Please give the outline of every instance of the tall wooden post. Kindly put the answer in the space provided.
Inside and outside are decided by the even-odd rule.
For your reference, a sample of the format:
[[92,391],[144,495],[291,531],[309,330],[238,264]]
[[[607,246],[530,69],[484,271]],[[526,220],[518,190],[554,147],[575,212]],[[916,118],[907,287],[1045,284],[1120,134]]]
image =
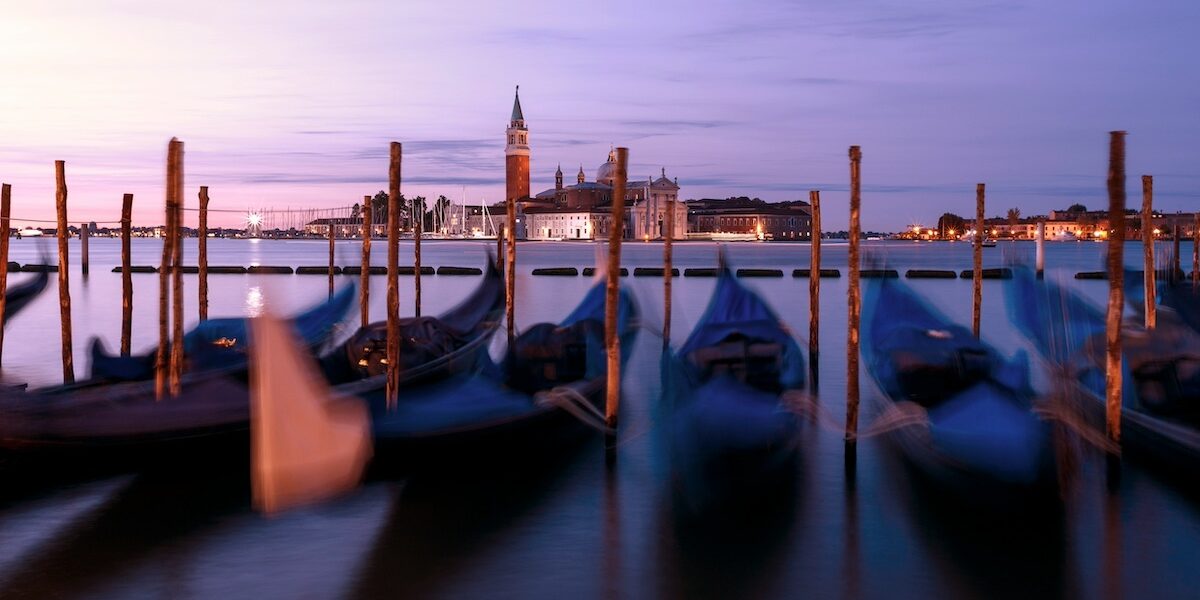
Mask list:
[[363,204],[361,209],[362,219],[362,254],[360,272],[360,310],[362,327],[366,327],[369,323],[370,267],[371,263],[370,256],[372,232],[372,196],[366,195],[363,199]]
[[122,205],[121,231],[122,307],[122,320],[120,350],[121,356],[129,356],[131,351],[132,314],[133,304],[133,289],[131,275],[131,217],[133,194],[123,194]]
[[506,239],[506,307],[507,337],[508,347],[512,349],[515,337],[515,289],[516,267],[516,198],[508,198],[506,204],[506,226],[504,230]]
[[493,229],[495,230],[497,242],[496,253],[496,260],[497,270],[503,272],[504,256],[504,237],[501,229],[497,228],[493,221]]
[[332,211],[328,223],[328,296],[332,298],[334,291],[335,283],[334,279],[335,261],[335,239],[336,235],[335,218]]
[[80,227],[81,261],[81,274],[86,277],[89,273],[89,250],[88,245],[90,233],[90,229],[88,223],[83,223]]
[[392,142],[390,146],[387,239],[388,248],[387,281],[387,354],[386,402],[389,409],[393,409],[397,406],[400,369],[400,337],[399,314],[398,270],[399,250],[399,231],[401,219],[400,195],[401,177],[402,145],[398,142]]
[[809,321],[809,369],[810,387],[814,390],[818,389],[820,286],[821,254],[821,235],[820,194],[819,190],[811,190],[809,194],[811,215],[810,238],[810,262],[809,295],[810,316]]
[[198,227],[198,303],[199,317],[201,321],[207,320],[209,304],[208,299],[208,280],[207,242],[208,228],[207,223],[209,196],[208,191],[208,186],[200,186],[198,198],[199,202]]
[[1194,288],[1200,285],[1200,211],[1197,211],[1194,215],[1192,242],[1192,272],[1191,276],[1192,282]]
[[416,207],[416,198],[414,198],[414,208],[416,208],[416,217],[414,225],[414,315],[418,317],[421,317],[421,239],[423,231],[424,206]]
[[1045,255],[1044,249],[1045,237],[1045,222],[1041,221],[1037,223],[1036,236],[1036,261],[1035,265],[1037,279],[1043,279],[1044,275]]
[[860,238],[861,176],[860,169],[862,153],[859,146],[851,146],[849,150],[850,166],[849,266],[847,362],[847,409],[845,439],[848,444],[853,446],[856,442],[859,408],[859,335],[861,315],[860,278]]
[[670,346],[672,303],[673,264],[672,247],[674,232],[674,225],[675,201],[668,200],[665,223],[664,240],[664,310],[663,333],[663,351],[669,350]]
[[172,223],[171,230],[171,304],[172,320],[171,347],[169,369],[169,386],[171,397],[180,395],[184,359],[183,332],[184,318],[183,314],[182,251],[183,223],[182,216],[184,169],[184,143],[173,138],[169,151],[175,155],[175,167],[172,178],[168,183],[168,204]]
[[985,196],[985,183],[978,183],[976,191],[976,215],[975,232],[973,248],[973,294],[972,317],[972,331],[977,340],[980,336],[982,289],[982,254],[984,230]]
[[620,337],[618,333],[619,302],[619,284],[621,245],[624,229],[625,196],[627,179],[628,148],[618,147],[616,151],[616,171],[613,185],[611,211],[611,225],[608,262],[606,278],[605,331],[606,363],[606,423],[610,430],[606,446],[610,459],[615,455],[615,441],[618,418],[620,396],[621,368]]
[[6,301],[9,249],[11,230],[11,185],[3,182],[0,186],[0,364],[2,364],[5,315],[7,305]]
[[1156,280],[1154,249],[1155,237],[1153,229],[1152,216],[1153,178],[1148,175],[1142,175],[1142,188],[1143,192],[1141,216],[1141,230],[1143,245],[1144,271],[1144,326],[1148,329],[1154,329],[1156,325]]
[[65,176],[65,161],[55,160],[58,257],[58,275],[62,352],[63,376],[64,383],[73,383],[75,380],[73,362],[73,351],[71,317],[71,302],[69,284],[68,238],[67,202],[68,194]]
[[1121,423],[1122,378],[1121,361],[1121,317],[1123,306],[1123,250],[1125,235],[1125,131],[1110,132],[1110,155],[1108,175],[1108,183],[1110,232],[1107,256],[1109,291],[1106,319],[1106,428],[1109,439],[1116,443],[1120,443]]

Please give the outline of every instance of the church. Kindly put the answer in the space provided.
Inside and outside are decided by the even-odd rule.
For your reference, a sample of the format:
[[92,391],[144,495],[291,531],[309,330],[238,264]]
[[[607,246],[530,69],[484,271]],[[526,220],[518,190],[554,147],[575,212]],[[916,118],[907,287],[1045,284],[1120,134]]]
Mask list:
[[[564,176],[560,165],[555,174],[555,187],[530,196],[530,160],[529,133],[520,103],[518,88],[506,137],[506,199],[514,199],[518,208],[518,236],[536,240],[584,240],[607,239],[611,225],[612,192],[616,176],[616,154],[612,149],[597,170],[594,181],[588,181],[581,164],[573,185],[564,185]],[[679,199],[679,181],[668,178],[663,167],[659,178],[647,177],[643,179],[627,176],[623,239],[660,239],[664,237],[668,210],[674,210],[672,238],[687,238],[687,209]]]

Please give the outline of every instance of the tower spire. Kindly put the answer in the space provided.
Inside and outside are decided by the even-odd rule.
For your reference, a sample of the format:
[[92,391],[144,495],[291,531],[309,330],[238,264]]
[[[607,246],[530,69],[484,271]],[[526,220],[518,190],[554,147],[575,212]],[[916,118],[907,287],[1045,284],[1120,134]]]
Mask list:
[[512,111],[511,120],[515,123],[519,121],[523,123],[524,119],[519,99],[519,86],[517,84],[514,99],[514,103]]

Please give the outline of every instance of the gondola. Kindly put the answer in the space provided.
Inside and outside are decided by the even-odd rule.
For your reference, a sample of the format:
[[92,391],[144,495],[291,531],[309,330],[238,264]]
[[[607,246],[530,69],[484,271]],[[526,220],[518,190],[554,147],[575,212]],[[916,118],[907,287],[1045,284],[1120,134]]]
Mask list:
[[32,279],[9,287],[5,292],[6,300],[4,313],[5,325],[36,298],[48,286],[49,273],[45,271],[40,271]]
[[[1173,311],[1178,320],[1195,331],[1200,331],[1200,287],[1192,284],[1190,280],[1185,280],[1178,277],[1171,277],[1169,270],[1159,270],[1156,279],[1156,299],[1159,306]],[[1125,270],[1124,285],[1126,302],[1136,315],[1144,315],[1144,281],[1142,272]]]
[[[223,459],[245,460],[249,426],[249,392],[244,372],[210,371],[184,373],[180,396],[156,401],[154,381],[123,382],[102,386],[0,393],[0,462],[21,465],[55,461],[60,465],[82,464],[148,466],[191,459],[197,462],[219,462]],[[420,364],[406,359],[413,367],[401,376],[401,385],[411,385],[475,366],[486,353],[486,341],[494,330],[504,302],[498,274],[493,268],[473,293],[458,306],[444,313],[445,323],[437,327],[455,330],[458,344],[445,354],[433,357]],[[384,388],[384,374],[343,385],[357,386],[351,392]],[[332,352],[344,358],[357,348],[341,346]],[[363,354],[364,370],[376,359]],[[415,349],[421,344],[409,343]]]
[[896,418],[896,426],[887,434],[919,476],[956,497],[990,509],[1019,510],[1045,508],[1056,495],[1057,478],[1051,425],[1036,414],[1028,361],[1023,351],[1010,358],[1002,357],[995,348],[975,338],[969,330],[949,320],[898,279],[876,279],[867,284],[864,305],[862,357],[881,393],[870,397],[877,414]]
[[[1158,327],[1152,332],[1125,324],[1124,385],[1121,411],[1123,448],[1189,474],[1200,472],[1200,333],[1184,325],[1181,314],[1167,309],[1158,312]],[[1079,399],[1078,406],[1089,423],[1100,431],[1105,427],[1105,377],[1104,354],[1105,314],[1078,295],[1051,281],[1036,281],[1027,268],[1018,268],[1008,288],[1011,323],[1028,338]]]
[[785,395],[803,390],[806,368],[800,348],[774,311],[755,293],[746,288],[724,268],[704,314],[678,352],[663,354],[663,395],[668,425],[668,445],[676,504],[685,509],[681,516],[704,513],[744,501],[753,509],[774,498],[784,498],[789,495],[777,492],[794,482],[801,421],[785,402]]
[[[487,361],[481,371],[402,389],[395,407],[388,408],[383,388],[364,393],[357,385],[335,387],[337,394],[354,394],[368,403],[375,449],[372,471],[377,474],[432,472],[447,465],[474,465],[512,459],[508,466],[520,468],[522,461],[511,458],[539,451],[555,452],[589,437],[586,424],[602,426],[606,384],[604,333],[605,285],[598,282],[562,322],[537,324],[519,335],[500,362]],[[627,359],[638,329],[638,309],[630,293],[620,290],[617,322],[623,361]]]
[[[191,372],[245,370],[247,357],[248,318],[217,318],[202,321],[184,335],[183,344],[185,359],[185,370]],[[344,287],[327,300],[291,318],[291,323],[298,336],[309,348],[316,349],[326,343],[350,308],[356,295],[356,286],[352,284]],[[68,386],[68,390],[83,385],[93,385],[122,381],[138,381],[154,378],[156,351],[151,351],[142,355],[124,356],[110,355],[98,337],[91,342],[91,377],[77,386]]]

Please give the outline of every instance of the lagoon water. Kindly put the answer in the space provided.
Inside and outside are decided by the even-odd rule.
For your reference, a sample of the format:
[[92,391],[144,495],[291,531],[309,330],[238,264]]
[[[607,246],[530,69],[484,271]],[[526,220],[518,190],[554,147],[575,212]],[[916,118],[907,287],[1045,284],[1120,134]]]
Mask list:
[[[1200,505],[1161,474],[1128,462],[1116,492],[1107,492],[1101,461],[1088,454],[1068,494],[1062,516],[1017,524],[949,502],[914,482],[891,446],[880,439],[860,440],[855,472],[846,472],[841,433],[815,426],[806,429],[796,496],[781,510],[752,523],[712,514],[713,533],[703,524],[682,525],[672,517],[667,465],[660,447],[664,417],[656,409],[662,304],[662,279],[629,277],[646,322],[625,375],[621,441],[615,466],[607,469],[598,438],[567,456],[548,456],[503,472],[448,474],[444,479],[371,482],[340,500],[267,518],[252,511],[245,491],[196,480],[166,482],[130,477],[85,482],[0,501],[0,597],[334,598],[339,597],[537,598],[750,597],[925,598],[974,597],[1200,597]],[[91,239],[91,275],[79,273],[78,240],[72,240],[71,288],[76,370],[81,378],[87,374],[87,340],[97,336],[111,349],[118,345],[121,310],[117,239]],[[593,266],[598,244],[531,242],[518,245],[517,326],[565,317],[592,282],[588,277],[532,277],[532,267]],[[55,281],[49,290],[5,329],[2,378],[6,383],[54,384],[61,378],[59,313]],[[292,312],[326,297],[326,277],[317,275],[209,275],[211,316]],[[791,268],[808,268],[809,245],[744,243],[726,246],[730,266],[784,269],[783,279],[750,279],[806,347],[809,280],[790,278]],[[846,245],[826,241],[823,267],[842,269],[843,278],[821,280],[820,402],[840,422],[845,410]],[[323,265],[327,257],[326,241],[209,240],[210,265]],[[892,268],[970,269],[972,247],[963,243],[868,242],[865,259]],[[1061,278],[1103,268],[1103,243],[1047,243],[1047,276]],[[681,343],[704,309],[715,279],[675,278],[673,343]],[[984,281],[983,337],[1009,353],[1027,347],[1008,324],[1002,281]],[[135,273],[134,349],[150,349],[157,336],[157,275]],[[971,282],[960,280],[910,280],[928,299],[962,323],[970,322]],[[424,265],[481,266],[494,242],[424,242]],[[477,276],[427,276],[422,279],[426,315],[451,305],[477,285]],[[674,261],[679,268],[716,266],[717,246],[709,243],[679,243]],[[661,266],[661,244],[631,242],[622,249],[624,266]],[[985,268],[1013,258],[1033,262],[1032,243],[1002,243],[985,251]],[[10,260],[36,263],[54,244],[13,239]],[[157,240],[134,240],[133,264],[157,264],[161,247]],[[371,315],[384,316],[385,280],[372,277]],[[1105,281],[1069,281],[1099,304],[1107,294]],[[338,264],[358,265],[358,242],[337,243]],[[196,277],[184,279],[189,327],[196,319]],[[411,277],[401,278],[402,313],[412,314]],[[1130,267],[1141,265],[1140,245],[1129,244],[1125,256]],[[195,240],[186,240],[185,264],[194,264]],[[384,244],[375,242],[373,264],[384,264]],[[864,372],[863,396],[878,393]],[[400,250],[407,265],[411,241]],[[10,274],[10,284],[32,275]],[[359,277],[337,276],[340,285]],[[352,315],[344,334],[359,321]]]

